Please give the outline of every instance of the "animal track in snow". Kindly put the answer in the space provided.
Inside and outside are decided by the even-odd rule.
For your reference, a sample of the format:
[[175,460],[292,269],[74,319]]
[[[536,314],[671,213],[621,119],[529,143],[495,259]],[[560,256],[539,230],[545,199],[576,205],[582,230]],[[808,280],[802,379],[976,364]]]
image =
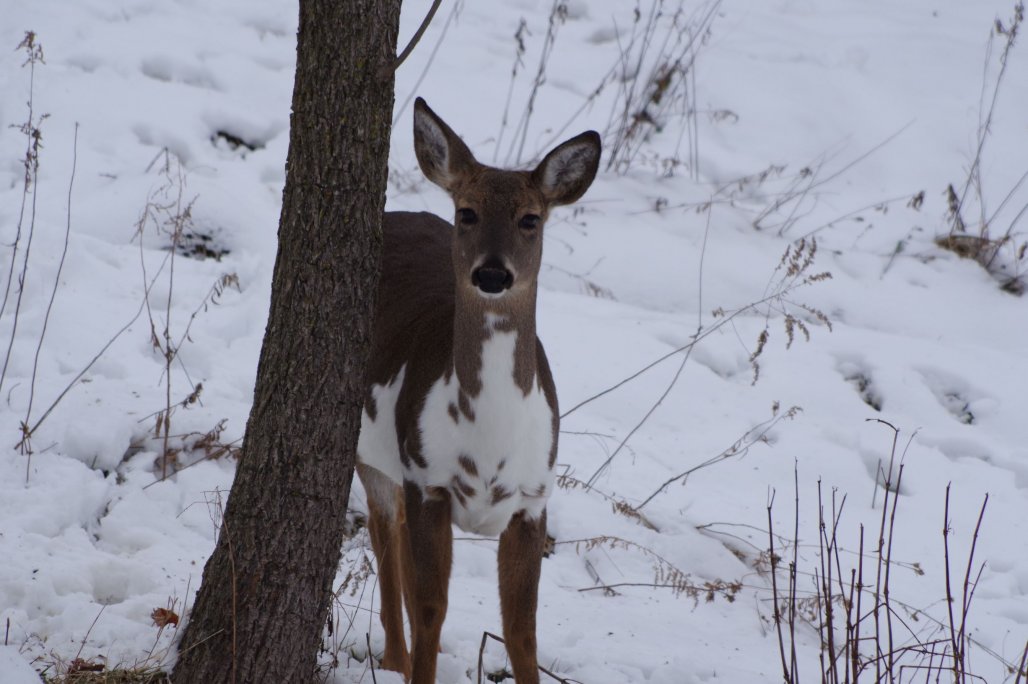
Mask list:
[[166,56],[153,56],[143,60],[140,71],[147,77],[164,82],[173,82],[182,83],[190,86],[215,90],[221,90],[210,70]]
[[[714,343],[700,343],[693,347],[693,359],[723,379],[730,379],[740,374],[752,375],[752,368],[746,355],[740,351],[740,347],[733,345],[718,344]],[[667,342],[681,347],[684,342],[678,342],[668,339]]]
[[984,398],[984,394],[971,386],[968,382],[957,376],[943,370],[932,368],[918,369],[927,388],[931,391],[941,406],[960,422],[969,425],[975,424],[979,418],[976,414],[975,403]]
[[210,131],[209,139],[214,147],[245,157],[248,152],[264,149],[271,140],[288,131],[288,121],[276,118],[271,120],[252,117],[242,113],[229,110],[216,109],[204,112],[202,119]]
[[840,359],[837,364],[837,369],[844,379],[855,387],[860,397],[865,403],[876,411],[881,412],[883,404],[883,398],[874,385],[870,371],[862,362],[855,360],[846,360]]

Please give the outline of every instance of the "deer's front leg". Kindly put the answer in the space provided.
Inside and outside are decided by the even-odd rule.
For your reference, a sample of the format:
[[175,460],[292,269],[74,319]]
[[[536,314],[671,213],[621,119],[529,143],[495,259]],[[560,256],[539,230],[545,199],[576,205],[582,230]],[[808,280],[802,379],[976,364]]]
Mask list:
[[452,560],[451,504],[448,493],[444,490],[433,491],[425,497],[419,488],[410,481],[404,485],[409,545],[409,565],[406,569],[413,600],[410,612],[413,651],[411,684],[434,684],[436,663],[442,626],[447,608],[448,585]]
[[515,515],[499,539],[498,572],[504,636],[515,679],[518,684],[538,684],[539,678],[537,663],[536,616],[538,589],[546,532],[546,511],[536,520],[527,520],[523,512]]
[[405,641],[403,619],[403,588],[402,545],[408,544],[401,528],[402,522],[387,517],[372,507],[368,522],[368,527],[377,562],[380,596],[380,616],[385,634],[385,648],[382,660],[383,669],[398,671],[408,678],[411,671],[410,660]]

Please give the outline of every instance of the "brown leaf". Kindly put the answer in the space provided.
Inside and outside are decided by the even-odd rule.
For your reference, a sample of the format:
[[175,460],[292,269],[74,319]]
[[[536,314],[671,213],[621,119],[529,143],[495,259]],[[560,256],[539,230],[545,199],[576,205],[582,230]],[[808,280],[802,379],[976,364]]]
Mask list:
[[84,660],[80,658],[74,658],[68,666],[67,674],[70,675],[88,672],[102,672],[105,666],[101,663]]
[[163,628],[169,625],[177,627],[179,624],[179,616],[172,610],[165,608],[155,608],[151,614],[151,618],[156,626]]

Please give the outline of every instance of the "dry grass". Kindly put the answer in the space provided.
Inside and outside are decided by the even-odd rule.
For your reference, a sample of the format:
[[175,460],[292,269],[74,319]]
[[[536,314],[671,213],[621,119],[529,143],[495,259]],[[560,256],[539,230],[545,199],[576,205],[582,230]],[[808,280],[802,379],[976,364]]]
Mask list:
[[171,684],[169,674],[159,668],[147,666],[132,668],[120,668],[108,669],[101,663],[76,659],[68,663],[62,674],[51,676],[44,676],[43,681],[49,684]]

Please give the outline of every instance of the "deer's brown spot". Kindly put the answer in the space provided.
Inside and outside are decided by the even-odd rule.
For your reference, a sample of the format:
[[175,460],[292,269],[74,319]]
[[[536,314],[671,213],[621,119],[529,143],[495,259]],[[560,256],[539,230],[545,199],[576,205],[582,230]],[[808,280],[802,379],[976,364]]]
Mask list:
[[421,468],[426,468],[428,464],[420,452],[420,444],[419,440],[412,440],[409,438],[404,440],[400,452],[401,461],[405,468],[410,469],[412,462]]
[[474,411],[471,405],[467,394],[461,389],[458,393],[458,403],[459,409],[466,419],[474,423],[475,417]]
[[474,478],[478,476],[478,471],[477,466],[473,459],[466,454],[461,454],[458,459],[458,461],[462,469],[470,476]]
[[491,505],[495,505],[512,496],[512,492],[511,492],[501,485],[495,485],[491,491]]
[[474,497],[476,493],[476,489],[461,479],[458,475],[454,475],[451,481],[451,486],[454,492],[458,492],[469,498]]

